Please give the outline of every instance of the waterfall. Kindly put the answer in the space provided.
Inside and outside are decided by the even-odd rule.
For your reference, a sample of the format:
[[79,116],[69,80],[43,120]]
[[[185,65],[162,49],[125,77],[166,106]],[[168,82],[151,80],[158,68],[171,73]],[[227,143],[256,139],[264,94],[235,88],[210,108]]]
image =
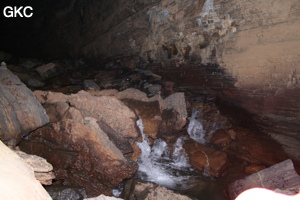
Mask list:
[[149,143],[147,135],[144,134],[143,129],[144,129],[141,118],[136,122],[141,131],[143,141],[139,143],[139,142],[136,143],[141,150],[141,155],[138,161],[139,167],[138,171],[139,177],[143,180],[154,182],[158,184],[166,187],[172,189],[182,189],[186,187],[185,181],[188,180],[189,176],[180,174],[186,174],[183,172],[191,170],[189,165],[188,160],[184,155],[184,150],[182,146],[184,139],[183,137],[178,138],[177,142],[174,145],[172,153],[166,142],[160,139],[156,139],[151,147]]
[[189,120],[189,122],[187,130],[188,133],[192,139],[202,144],[205,144],[206,142],[205,136],[205,132],[201,123],[199,120],[197,120],[199,116],[199,111],[197,110],[193,110],[192,116],[188,118]]

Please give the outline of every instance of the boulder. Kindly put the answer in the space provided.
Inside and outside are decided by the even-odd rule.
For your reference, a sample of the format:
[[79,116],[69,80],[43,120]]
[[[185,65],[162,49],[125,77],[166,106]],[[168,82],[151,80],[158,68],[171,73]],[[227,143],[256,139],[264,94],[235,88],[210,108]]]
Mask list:
[[110,141],[108,137],[99,127],[95,119],[91,118],[85,118],[85,124],[77,123],[70,120],[61,121],[56,123],[51,123],[34,131],[20,144],[20,148],[26,152],[38,155],[44,157],[53,165],[55,174],[57,179],[62,180],[64,185],[71,185],[85,188],[87,192],[88,196],[96,196],[102,194],[111,195],[111,189],[116,188],[121,181],[133,176],[137,169],[137,164],[134,162],[126,159],[118,148]]
[[156,139],[158,131],[159,131],[159,127],[162,121],[162,118],[159,103],[158,101],[152,101],[152,102],[128,99],[123,99],[122,102],[124,102],[129,108],[133,109],[142,120],[143,121],[144,129],[144,133],[148,135],[151,139]]
[[39,181],[35,179],[33,170],[30,166],[21,159],[18,155],[11,150],[0,141],[0,186],[1,184],[0,191],[0,199],[8,199],[29,200],[27,199],[34,200],[51,200],[51,198],[44,188],[42,186]]
[[74,107],[80,111],[83,117],[93,117],[99,121],[101,120],[107,124],[116,131],[120,133],[125,137],[130,138],[137,138],[139,135],[138,129],[136,123],[137,118],[134,112],[124,105],[121,101],[114,97],[110,96],[102,96],[96,97],[91,95],[87,92],[81,91],[76,94],[72,94],[69,99],[70,105]]
[[185,143],[183,146],[188,154],[191,165],[198,169],[199,171],[203,171],[205,175],[209,175],[215,177],[219,177],[225,174],[226,172],[228,163],[227,154],[223,152],[215,150],[204,145],[196,142],[192,140],[187,140],[189,141],[185,141]]
[[15,153],[22,158],[25,162],[31,166],[34,172],[35,178],[39,181],[44,185],[51,185],[52,183],[52,181],[55,177],[52,171],[53,169],[52,165],[46,161],[47,160],[43,158],[35,155],[29,155],[24,152],[16,150]]
[[210,139],[210,143],[211,142],[216,145],[220,147],[224,148],[228,147],[232,140],[230,136],[226,131],[222,130],[219,130],[215,132]]
[[82,123],[83,125],[84,121],[84,120],[80,112],[80,111],[73,107],[71,107],[65,102],[56,102],[58,103],[50,104],[44,104],[43,106],[45,109],[49,117],[50,122],[56,122],[69,119],[73,120],[75,122]]
[[[300,188],[300,177],[294,169],[293,162],[289,159],[282,162],[265,169],[239,180],[237,180],[229,185],[228,190],[229,195],[230,199],[234,199],[241,193],[249,189],[257,187],[261,187],[272,190],[278,189],[283,190],[296,190],[293,192],[298,193],[298,189]],[[271,198],[265,197],[264,199],[273,199]]]
[[180,132],[186,124],[187,120],[187,112],[184,93],[174,93],[163,100],[162,107],[162,122],[159,128],[159,130],[158,134],[161,136],[168,137],[172,137]]
[[140,200],[190,200],[192,199],[187,196],[176,193],[175,192],[151,182],[146,182],[138,180],[128,180],[125,186],[125,193],[123,194],[124,198],[124,199],[131,200],[139,199]]
[[19,141],[21,137],[25,135],[31,131],[36,129],[48,123],[49,121],[48,117],[43,107],[37,100],[31,91],[14,75],[6,68],[0,67],[0,128],[0,139],[4,141],[12,139]]
[[87,117],[93,117],[98,121],[102,121],[109,125],[113,130],[119,133],[124,137],[129,138],[137,138],[139,135],[139,131],[135,123],[137,119],[135,113],[114,96],[92,96],[89,92],[83,91],[79,91],[77,94],[67,95],[60,93],[40,91],[35,91],[34,93],[39,101],[44,105],[49,104],[55,104],[54,108],[49,109],[54,112],[49,114],[50,116],[54,116],[53,119],[58,120],[62,120],[62,112],[58,112],[57,109],[57,103],[69,104],[70,108],[68,116],[67,113],[63,114],[64,118],[71,119],[78,121],[82,121],[81,116],[84,118]]
[[83,87],[85,90],[100,90],[100,88],[94,80],[84,80]]
[[35,70],[39,73],[42,79],[44,80],[55,77],[56,76],[62,73],[61,69],[59,68],[58,64],[52,63],[49,63],[45,64],[36,68]]
[[239,127],[237,127],[227,132],[230,133],[235,133],[233,135],[235,139],[234,142],[230,143],[230,144],[226,150],[228,153],[233,154],[238,157],[252,164],[259,165],[264,165],[268,167],[274,165],[289,158],[283,150],[282,146],[275,141],[269,136],[263,133],[262,133]]
[[28,69],[31,69],[38,66],[38,65],[42,64],[41,61],[40,61],[36,59],[26,59],[25,61],[20,64],[22,66]]

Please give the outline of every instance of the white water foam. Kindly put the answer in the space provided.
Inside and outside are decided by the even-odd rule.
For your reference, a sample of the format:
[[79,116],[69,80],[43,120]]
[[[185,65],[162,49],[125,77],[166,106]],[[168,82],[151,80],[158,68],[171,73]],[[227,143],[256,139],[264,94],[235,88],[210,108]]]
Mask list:
[[139,167],[138,171],[141,179],[153,182],[171,189],[185,189],[186,187],[185,181],[190,177],[181,175],[181,171],[190,171],[190,166],[188,160],[184,155],[184,150],[182,146],[184,138],[178,138],[173,150],[172,154],[166,142],[160,139],[155,140],[151,148],[149,144],[147,136],[143,131],[144,128],[141,119],[136,122],[141,131],[142,135],[143,141],[137,144],[142,151],[141,156],[138,161]]
[[188,133],[192,139],[202,144],[205,144],[207,142],[205,138],[205,132],[201,123],[198,119],[199,115],[199,111],[197,110],[193,110],[192,116],[188,118],[189,120],[189,122],[187,130]]

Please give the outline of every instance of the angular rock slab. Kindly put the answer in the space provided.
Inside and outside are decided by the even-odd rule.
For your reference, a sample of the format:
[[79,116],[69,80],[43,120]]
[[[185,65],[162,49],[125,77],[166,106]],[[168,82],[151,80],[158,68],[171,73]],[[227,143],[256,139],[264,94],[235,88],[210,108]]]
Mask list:
[[27,153],[35,154],[47,159],[53,166],[56,178],[64,181],[64,185],[83,187],[86,189],[88,196],[96,196],[102,194],[111,195],[111,189],[116,188],[123,179],[131,178],[137,170],[137,165],[135,162],[125,159],[120,150],[110,141],[108,137],[99,127],[95,119],[91,118],[85,118],[85,124],[77,123],[70,120],[67,120],[49,124],[32,132],[28,137],[28,141],[24,141],[20,144],[20,148]]
[[0,141],[0,199],[6,200],[11,199],[26,200],[30,199],[31,200],[51,200],[51,198],[44,188],[42,186],[39,181],[35,180],[33,169],[26,163],[15,153]]
[[48,117],[45,110],[37,100],[31,91],[21,82],[19,78],[12,73],[6,68],[0,66],[0,132],[0,139],[3,141],[14,139],[18,141],[20,140],[21,136],[48,123],[49,121]]
[[35,155],[29,155],[21,151],[19,151],[15,150],[14,152],[19,156],[28,164],[31,166],[34,172],[35,176],[36,179],[40,181],[43,185],[51,185],[52,183],[52,181],[55,177],[52,171],[53,170],[53,166],[49,163],[45,159]]
[[[109,125],[111,128],[120,133],[127,138],[137,138],[139,135],[139,131],[136,125],[137,118],[134,112],[131,110],[115,97],[111,96],[93,96],[85,91],[79,91],[77,94],[67,95],[60,93],[41,91],[35,91],[34,93],[39,101],[43,104],[47,104],[68,103],[72,109],[76,109],[81,113],[70,113],[73,119],[80,118],[79,115],[83,117],[93,117],[98,121],[102,121]],[[60,120],[66,117],[64,112],[64,114],[58,112],[58,109],[56,109],[57,119]]]
[[293,163],[290,159],[287,160],[260,171],[256,173],[246,177],[243,179],[238,180],[229,185],[228,190],[230,199],[235,199],[239,194],[248,189],[256,187],[260,187],[269,189],[273,190],[278,189],[285,190],[296,187],[300,188],[300,176],[296,172],[294,168]]

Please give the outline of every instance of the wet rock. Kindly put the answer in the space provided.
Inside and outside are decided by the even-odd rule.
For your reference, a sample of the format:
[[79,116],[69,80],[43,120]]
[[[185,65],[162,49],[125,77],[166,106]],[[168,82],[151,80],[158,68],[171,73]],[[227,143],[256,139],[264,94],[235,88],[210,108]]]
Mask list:
[[189,141],[185,141],[184,147],[189,157],[190,161],[191,164],[196,168],[201,171],[204,171],[204,173],[210,175],[210,176],[219,177],[225,174],[226,172],[228,163],[227,154],[223,152],[215,150],[204,145],[191,140],[187,140]]
[[186,124],[187,120],[187,112],[184,93],[175,93],[163,100],[162,109],[162,118],[163,122],[161,124],[159,128],[159,135],[169,137],[169,136],[173,136],[179,133]]
[[141,153],[141,149],[139,148],[135,142],[131,141],[130,142],[131,146],[133,150],[133,153],[129,155],[129,157],[126,156],[127,158],[136,162],[137,162],[140,157]]
[[39,199],[48,200],[52,199],[42,186],[39,181],[35,179],[33,170],[28,164],[15,153],[7,147],[0,141],[0,185],[1,183],[0,192],[0,199],[24,199],[41,200]]
[[40,184],[47,185],[51,185],[52,183],[52,181],[55,177],[52,171],[53,169],[52,165],[45,160],[45,159],[35,155],[29,155],[21,151],[17,151],[16,149],[15,153],[22,158],[25,162],[31,166],[34,172],[35,176],[36,179],[42,183]]
[[129,107],[135,110],[138,116],[142,119],[144,127],[144,133],[148,135],[151,139],[156,139],[160,124],[161,124],[162,120],[159,103],[158,101],[148,102],[141,101],[128,99],[123,99],[122,102],[123,102]]
[[123,199],[132,200],[138,199],[141,200],[175,200],[173,199],[180,200],[190,200],[192,199],[187,196],[183,195],[175,193],[175,192],[151,182],[145,182],[137,180],[128,180],[125,186],[125,192],[122,196],[125,198]]
[[86,192],[84,188],[69,187],[61,186],[53,186],[49,187],[45,187],[45,188],[53,200],[81,200],[87,197]]
[[43,80],[47,79],[52,78],[59,75],[62,72],[58,65],[58,64],[53,63],[49,63],[38,67],[35,69],[40,75]]
[[106,196],[102,194],[101,195],[97,197],[84,199],[85,200],[123,200],[120,198]]
[[20,140],[20,137],[35,129],[44,125],[49,122],[48,117],[44,109],[41,105],[37,100],[31,91],[14,75],[6,68],[0,67],[0,127],[0,140],[5,141],[11,139]]
[[100,90],[100,87],[96,84],[94,80],[84,80],[83,85],[83,86],[85,90],[89,90],[93,89],[96,90]]
[[150,98],[147,97],[147,94],[139,90],[133,88],[129,88],[128,90],[122,91],[117,94],[116,95],[117,98],[122,100],[126,105],[137,112],[138,116],[142,119],[144,127],[144,133],[148,135],[150,138],[155,139],[157,135],[159,127],[162,121],[161,112],[161,108],[163,103],[162,99],[159,94],[156,95]]
[[128,90],[122,91],[115,95],[119,99],[120,99],[127,105],[131,108],[136,110],[137,114],[142,118],[145,129],[144,128],[144,133],[148,135],[154,140],[157,136],[158,133],[160,137],[172,137],[179,133],[182,129],[186,123],[187,113],[184,94],[182,93],[175,93],[164,100],[159,93],[150,98],[147,97],[147,94],[137,89],[129,88]]
[[269,136],[263,133],[256,132],[246,129],[237,127],[231,130],[236,133],[236,139],[231,143],[226,151],[227,152],[236,156],[252,164],[270,166],[280,162],[284,160],[288,159],[288,157],[284,151],[282,150],[282,146],[275,141]]
[[38,155],[44,157],[53,165],[55,174],[57,179],[62,180],[64,185],[72,185],[86,188],[88,196],[96,196],[102,193],[107,195],[111,195],[110,189],[117,187],[120,182],[124,179],[132,177],[137,169],[137,165],[135,162],[125,159],[120,150],[110,141],[108,137],[99,127],[95,119],[86,117],[85,124],[75,123],[69,120],[61,121],[56,123],[52,123],[34,131],[28,136],[27,141],[23,141],[20,145],[20,148],[26,152]]
[[213,144],[217,145],[222,148],[227,147],[228,147],[232,140],[230,136],[226,131],[222,130],[219,130],[215,132],[212,136],[210,140]]
[[231,127],[231,123],[230,119],[225,116],[222,115],[216,105],[207,103],[199,102],[192,102],[191,108],[196,109],[194,110],[199,111],[196,117],[198,121],[202,124],[204,132],[205,132],[205,138],[206,140],[210,140],[210,139],[215,132],[220,129],[227,129]]

